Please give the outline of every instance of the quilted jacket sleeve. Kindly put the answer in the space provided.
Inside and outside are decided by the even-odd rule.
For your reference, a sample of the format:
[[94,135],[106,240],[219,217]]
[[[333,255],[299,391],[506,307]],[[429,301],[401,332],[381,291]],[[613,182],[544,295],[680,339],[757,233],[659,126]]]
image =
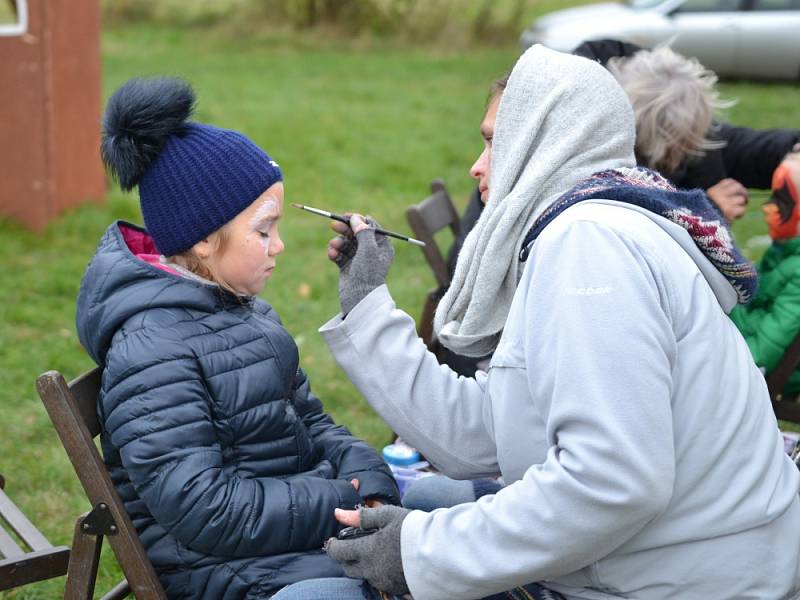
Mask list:
[[[188,548],[211,555],[238,557],[265,555],[318,548],[339,529],[332,515],[335,507],[352,508],[362,500],[347,480],[297,475],[288,479],[243,477],[223,467],[222,451],[213,424],[209,397],[198,362],[182,339],[171,339],[170,330],[140,330],[117,343],[107,357],[104,395],[102,401],[105,435],[119,451],[122,463],[136,491],[158,523]],[[348,462],[343,451],[340,464]],[[336,445],[331,440],[325,444],[332,448]],[[130,357],[144,357],[134,363]]]
[[295,382],[295,406],[303,421],[311,433],[318,451],[336,467],[338,477],[347,480],[355,478],[360,482],[359,492],[362,498],[378,498],[392,504],[400,504],[400,499],[396,483],[387,465],[372,447],[352,435],[345,427],[336,425],[330,417],[324,413],[320,400],[311,392],[306,374],[299,370]]

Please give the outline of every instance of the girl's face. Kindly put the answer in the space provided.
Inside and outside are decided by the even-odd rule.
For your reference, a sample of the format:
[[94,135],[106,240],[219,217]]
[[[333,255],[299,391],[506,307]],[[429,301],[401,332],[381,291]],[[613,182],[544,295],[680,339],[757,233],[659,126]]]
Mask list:
[[278,182],[269,188],[247,208],[226,225],[227,242],[222,249],[216,249],[215,245],[208,240],[201,241],[195,247],[195,252],[202,258],[217,282],[240,294],[255,295],[262,291],[267,279],[271,276],[276,265],[276,258],[284,249],[284,245],[279,235],[277,222],[282,214],[284,193],[283,182]]

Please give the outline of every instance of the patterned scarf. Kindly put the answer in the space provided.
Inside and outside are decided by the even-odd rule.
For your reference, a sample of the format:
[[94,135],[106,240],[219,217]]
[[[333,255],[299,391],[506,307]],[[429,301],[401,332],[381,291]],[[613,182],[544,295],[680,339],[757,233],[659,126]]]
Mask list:
[[537,219],[525,238],[519,259],[525,261],[535,240],[549,223],[565,210],[581,201],[593,199],[604,199],[632,204],[664,217],[685,229],[702,252],[735,289],[740,304],[747,304],[755,294],[758,276],[754,265],[744,258],[735,244],[729,228],[702,190],[679,191],[655,171],[640,167],[615,169],[599,172],[587,178],[558,199]]

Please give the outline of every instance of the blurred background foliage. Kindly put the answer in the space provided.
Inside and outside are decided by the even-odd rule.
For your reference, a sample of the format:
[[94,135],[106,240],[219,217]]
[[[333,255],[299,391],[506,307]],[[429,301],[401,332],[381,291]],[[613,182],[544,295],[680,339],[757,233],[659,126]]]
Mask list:
[[375,37],[463,44],[476,43],[506,44],[518,36],[522,26],[536,14],[547,10],[548,6],[557,7],[565,5],[564,1],[510,0],[197,0],[190,2],[183,0],[103,0],[104,19],[109,25],[129,24],[137,22],[157,23],[185,27],[220,27],[241,33],[265,28],[297,31],[312,30],[325,31],[327,35],[353,37]]

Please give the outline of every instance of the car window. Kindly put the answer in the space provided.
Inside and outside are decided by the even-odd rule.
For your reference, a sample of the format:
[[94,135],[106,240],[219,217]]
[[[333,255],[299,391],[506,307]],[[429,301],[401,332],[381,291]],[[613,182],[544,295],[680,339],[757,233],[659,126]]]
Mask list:
[[710,12],[730,12],[739,10],[742,3],[741,0],[687,0],[675,10],[674,13],[687,13]]
[[800,0],[754,0],[752,10],[757,11],[777,11],[796,10],[800,10]]
[[628,0],[628,5],[632,8],[638,10],[646,10],[662,4],[665,0]]

